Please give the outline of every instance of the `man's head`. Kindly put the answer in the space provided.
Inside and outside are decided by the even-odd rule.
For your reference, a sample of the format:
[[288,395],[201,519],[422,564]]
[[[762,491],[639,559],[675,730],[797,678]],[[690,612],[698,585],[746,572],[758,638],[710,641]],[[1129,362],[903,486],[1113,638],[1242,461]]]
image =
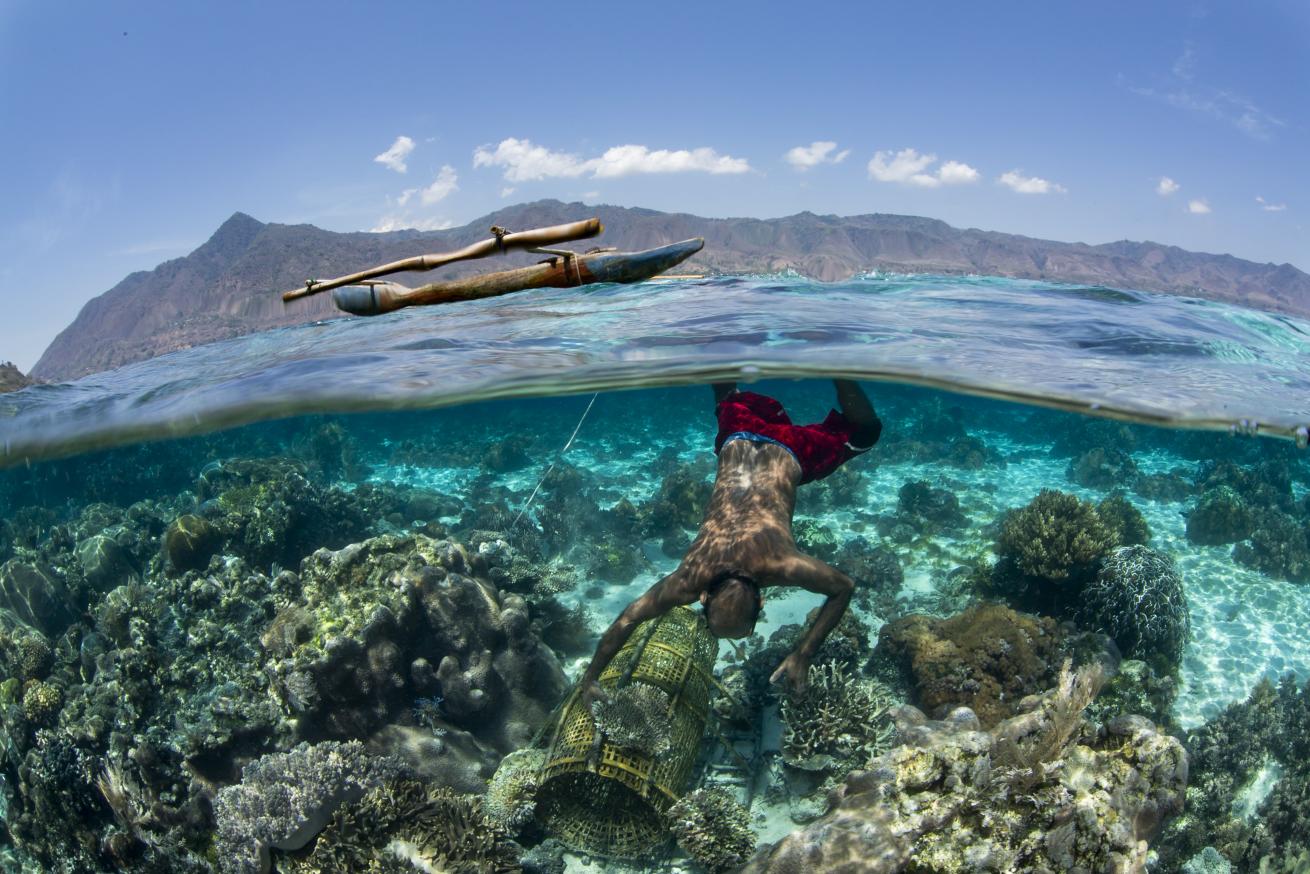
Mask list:
[[758,585],[748,576],[736,570],[718,575],[701,594],[700,599],[710,633],[720,638],[745,638],[752,634],[762,606],[762,599]]

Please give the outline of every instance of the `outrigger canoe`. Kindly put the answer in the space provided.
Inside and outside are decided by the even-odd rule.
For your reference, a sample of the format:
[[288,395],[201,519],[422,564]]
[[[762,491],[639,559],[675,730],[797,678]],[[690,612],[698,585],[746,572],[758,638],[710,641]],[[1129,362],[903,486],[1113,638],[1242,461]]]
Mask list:
[[[703,248],[703,237],[636,252],[618,252],[612,249],[600,249],[582,253],[545,248],[545,244],[594,236],[604,230],[597,219],[518,233],[492,228],[493,237],[457,252],[411,258],[330,280],[308,280],[304,288],[282,294],[285,302],[331,289],[335,306],[348,313],[364,316],[377,315],[416,305],[429,305],[497,296],[530,289],[547,287],[570,288],[596,283],[632,283],[647,280],[679,264]],[[408,270],[425,270],[462,260],[505,252],[516,248],[548,255],[547,259],[535,265],[456,280],[433,283],[413,288],[375,278],[386,274]]]

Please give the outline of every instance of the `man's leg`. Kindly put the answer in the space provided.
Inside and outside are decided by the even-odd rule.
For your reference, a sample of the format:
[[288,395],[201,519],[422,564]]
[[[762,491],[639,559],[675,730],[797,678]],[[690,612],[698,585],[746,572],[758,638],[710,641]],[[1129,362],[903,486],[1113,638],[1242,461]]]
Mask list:
[[855,428],[850,441],[853,446],[860,449],[867,449],[876,443],[881,433],[882,424],[867,396],[857,383],[851,380],[833,379],[842,413]]

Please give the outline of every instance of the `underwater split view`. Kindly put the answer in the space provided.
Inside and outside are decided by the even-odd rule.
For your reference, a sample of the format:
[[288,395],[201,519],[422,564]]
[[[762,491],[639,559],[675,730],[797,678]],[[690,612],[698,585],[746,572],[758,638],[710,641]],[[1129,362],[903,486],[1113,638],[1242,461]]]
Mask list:
[[[1118,4],[1082,10],[944,3],[615,7],[507,3],[494,12],[425,4],[83,5],[77,14],[20,0],[0,6],[0,117],[40,136],[5,138],[16,193],[0,205],[0,406],[0,874],[601,874],[1056,874],[1310,874],[1310,278],[1304,229],[1305,66],[1310,14],[1287,4]],[[424,23],[441,48],[401,44]]]

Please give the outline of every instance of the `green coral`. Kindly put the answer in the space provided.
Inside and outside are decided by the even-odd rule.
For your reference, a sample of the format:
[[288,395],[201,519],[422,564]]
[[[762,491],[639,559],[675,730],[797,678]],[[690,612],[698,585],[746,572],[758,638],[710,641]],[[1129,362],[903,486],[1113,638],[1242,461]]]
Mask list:
[[1116,492],[1099,503],[1096,508],[1097,514],[1100,518],[1113,533],[1118,544],[1125,545],[1148,544],[1152,536],[1149,525],[1140,510],[1121,493]]
[[491,821],[511,833],[516,833],[530,822],[535,817],[537,792],[540,787],[540,775],[546,760],[545,752],[534,749],[525,749],[509,754],[501,763],[495,774],[489,782],[486,796],[483,803],[483,811]]
[[331,874],[338,872],[388,872],[443,871],[453,874],[511,874],[522,870],[518,860],[522,849],[510,839],[508,833],[485,815],[477,797],[460,795],[444,788],[431,789],[416,780],[398,780],[379,786],[362,797],[357,803],[340,807],[316,841],[312,852],[306,858],[281,858],[279,868],[300,874]]
[[1001,558],[1009,559],[1020,572],[1028,576],[1060,584],[1079,581],[1089,575],[1096,561],[1115,545],[1115,532],[1101,519],[1093,505],[1069,494],[1051,489],[1043,489],[1027,506],[1006,515],[996,549]]
[[22,702],[24,717],[35,725],[43,725],[53,722],[63,705],[63,694],[58,686],[39,680],[29,680],[24,687]]
[[605,735],[606,739],[620,749],[636,755],[654,757],[664,756],[672,746],[669,695],[659,688],[645,683],[634,683],[611,693],[608,700],[597,700],[591,708],[597,729]]
[[847,772],[864,764],[890,747],[893,729],[890,711],[894,701],[886,687],[874,680],[849,675],[840,664],[832,662],[811,666],[809,676],[809,685],[804,695],[782,701],[781,718],[784,726],[783,757],[788,764],[806,770]]
[[740,867],[755,849],[756,836],[750,825],[750,813],[723,788],[714,787],[697,789],[673,805],[666,814],[670,829],[680,847],[707,871],[715,874]]

